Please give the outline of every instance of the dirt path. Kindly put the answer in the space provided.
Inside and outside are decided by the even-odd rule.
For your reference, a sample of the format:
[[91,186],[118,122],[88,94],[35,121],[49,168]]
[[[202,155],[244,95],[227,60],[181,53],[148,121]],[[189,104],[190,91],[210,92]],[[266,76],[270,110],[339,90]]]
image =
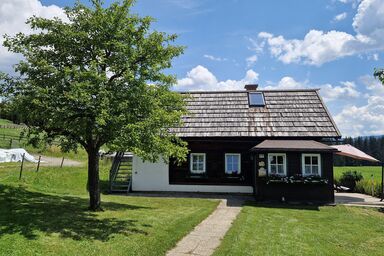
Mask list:
[[[41,159],[41,165],[44,166],[60,166],[63,158],[44,156],[42,154]],[[64,158],[63,166],[81,166],[82,164],[81,162],[69,159],[66,159]],[[37,161],[39,157],[39,155],[32,154],[33,155]]]

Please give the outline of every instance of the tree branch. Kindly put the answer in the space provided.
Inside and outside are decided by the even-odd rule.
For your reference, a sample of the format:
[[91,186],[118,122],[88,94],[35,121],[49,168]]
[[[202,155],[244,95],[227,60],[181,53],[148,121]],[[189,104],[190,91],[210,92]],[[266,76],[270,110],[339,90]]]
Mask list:
[[123,68],[120,72],[111,76],[108,82],[109,83],[110,83],[115,79],[120,77],[124,74],[123,73],[127,71],[127,68]]

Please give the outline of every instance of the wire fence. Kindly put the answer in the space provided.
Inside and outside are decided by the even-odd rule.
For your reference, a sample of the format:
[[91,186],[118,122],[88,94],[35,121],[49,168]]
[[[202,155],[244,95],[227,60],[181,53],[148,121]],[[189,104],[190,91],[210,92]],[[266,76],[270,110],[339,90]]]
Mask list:
[[[25,137],[14,135],[0,133],[0,148],[18,148],[27,146],[28,142],[28,139]],[[55,141],[54,141],[50,144],[57,146],[59,145],[59,142]]]

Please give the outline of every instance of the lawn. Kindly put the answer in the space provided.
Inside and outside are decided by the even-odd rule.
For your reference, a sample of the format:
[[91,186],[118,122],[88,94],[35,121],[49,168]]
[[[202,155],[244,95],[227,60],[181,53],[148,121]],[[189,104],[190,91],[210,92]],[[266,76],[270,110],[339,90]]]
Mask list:
[[334,176],[337,180],[337,178],[341,177],[342,173],[346,172],[347,171],[356,171],[361,172],[361,173],[366,180],[368,179],[370,180],[371,179],[371,175],[373,175],[374,179],[375,180],[379,182],[381,181],[381,166],[345,166],[339,167],[341,166],[335,166],[334,169]]
[[[23,130],[23,127],[21,126],[16,125],[16,127],[6,127],[8,128],[1,127],[0,130],[0,143],[5,143],[7,146],[11,137],[14,141],[14,143],[18,143],[16,141],[20,135],[20,134]],[[0,125],[3,126],[11,125],[15,125],[12,121],[0,118]]]
[[[19,164],[12,163],[0,165],[0,255],[128,255],[163,255],[196,225],[209,215],[215,208],[219,202],[210,200],[158,198],[112,195],[102,194],[103,212],[92,213],[87,210],[88,202],[86,187],[86,167],[68,168],[43,167],[38,173],[34,172],[35,165],[26,164],[21,181],[18,180],[19,170]],[[102,188],[106,189],[109,164],[101,164]]]
[[327,206],[323,207],[307,206],[274,206],[250,204],[244,207],[242,211],[225,237],[221,245],[214,254],[215,256],[226,255],[328,255],[383,255],[384,241],[384,213],[374,209],[339,206],[335,207]]
[[0,125],[11,125],[14,123],[12,121],[5,119],[1,119],[0,117]]
[[[86,160],[87,158],[86,151],[80,146],[77,152],[69,152],[63,153],[57,145],[59,141],[55,141],[53,145],[45,147],[42,146],[38,148],[35,148],[30,145],[27,145],[27,140],[24,136],[20,138],[21,133],[26,130],[21,127],[19,128],[6,128],[0,127],[0,148],[22,148],[26,149],[29,153],[48,156],[53,157],[62,157],[69,158],[75,160]],[[12,121],[4,119],[0,119],[0,125],[13,125]]]

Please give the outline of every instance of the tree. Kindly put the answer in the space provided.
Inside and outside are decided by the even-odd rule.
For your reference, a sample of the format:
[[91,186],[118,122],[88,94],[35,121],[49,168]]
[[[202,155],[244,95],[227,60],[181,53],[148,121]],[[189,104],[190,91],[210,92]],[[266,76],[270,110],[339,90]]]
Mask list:
[[36,33],[29,35],[20,33],[13,37],[5,36],[4,44],[10,51],[21,54],[25,57],[15,67],[16,75],[2,74],[0,78],[2,93],[10,100],[17,103],[17,107],[29,129],[30,142],[59,140],[64,150],[76,149],[77,145],[81,145],[88,153],[88,185],[91,210],[100,210],[100,200],[98,154],[100,147],[106,145],[111,149],[122,151],[128,149],[145,160],[156,161],[161,157],[166,161],[171,157],[183,161],[187,153],[186,143],[170,133],[170,128],[181,125],[181,117],[186,111],[184,98],[179,94],[169,89],[175,81],[175,76],[165,74],[164,70],[171,67],[171,59],[183,53],[183,47],[172,45],[177,36],[150,30],[152,18],[139,16],[129,13],[133,1],[127,0],[103,8],[101,0],[93,0],[90,8],[78,2],[72,7],[64,9],[69,21],[31,17],[27,22]]
[[384,69],[377,69],[377,67],[374,71],[374,77],[380,80],[381,83],[384,84]]

